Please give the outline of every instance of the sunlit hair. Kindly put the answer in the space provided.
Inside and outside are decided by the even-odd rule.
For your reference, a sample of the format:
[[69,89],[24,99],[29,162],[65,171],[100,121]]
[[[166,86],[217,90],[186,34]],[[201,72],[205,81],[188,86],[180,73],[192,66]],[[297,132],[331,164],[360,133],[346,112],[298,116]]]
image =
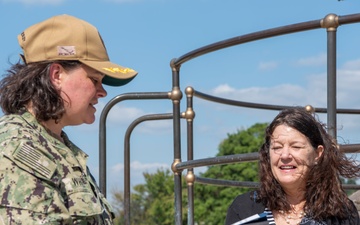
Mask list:
[[280,125],[285,125],[295,129],[307,137],[315,151],[319,145],[323,146],[324,150],[316,165],[310,166],[309,174],[305,174],[306,184],[306,191],[305,195],[307,214],[317,220],[322,220],[334,216],[341,218],[348,218],[350,210],[353,206],[342,188],[341,183],[340,176],[347,178],[353,178],[360,175],[360,169],[356,161],[348,158],[342,153],[339,150],[335,140],[327,133],[324,125],[316,119],[314,114],[308,112],[303,108],[290,108],[282,111],[278,114],[267,128],[265,135],[265,141],[260,150],[260,159],[259,161],[261,185],[259,190],[262,202],[272,210],[290,210],[291,206],[287,200],[284,191],[273,175],[271,171],[270,159],[269,154],[271,137],[276,127]]
[[66,70],[70,70],[80,67],[81,63],[77,61],[56,61],[52,62],[42,62],[26,64],[19,62],[11,66],[0,82],[0,106],[5,114],[21,114],[25,112],[27,108],[30,104],[38,122],[45,121],[52,119],[59,122],[65,111],[64,104],[64,100],[61,98],[59,90],[56,89],[51,82],[49,74],[49,70],[52,63],[58,63]]

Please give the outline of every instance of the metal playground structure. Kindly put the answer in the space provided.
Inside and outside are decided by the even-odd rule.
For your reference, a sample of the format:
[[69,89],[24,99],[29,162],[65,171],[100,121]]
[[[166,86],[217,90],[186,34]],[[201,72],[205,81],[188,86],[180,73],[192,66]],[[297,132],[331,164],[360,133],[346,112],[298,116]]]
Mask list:
[[[210,179],[195,176],[193,168],[206,166],[253,161],[258,160],[258,153],[251,153],[200,159],[194,159],[193,138],[193,123],[195,116],[193,108],[193,97],[217,103],[262,110],[273,110],[277,111],[291,106],[282,105],[260,104],[221,98],[202,93],[191,87],[185,87],[186,110],[182,110],[180,105],[183,95],[180,85],[180,67],[187,62],[197,57],[226,48],[272,37],[317,29],[324,29],[327,33],[327,108],[321,108],[308,105],[309,109],[319,113],[326,113],[327,117],[328,132],[334,137],[336,137],[337,114],[360,114],[360,109],[337,108],[336,98],[337,94],[336,87],[337,69],[336,65],[337,59],[337,28],[341,25],[346,25],[360,22],[360,14],[355,14],[340,16],[333,14],[328,14],[322,19],[298,23],[265,30],[231,38],[196,49],[171,60],[172,88],[170,92],[149,92],[127,93],[116,96],[108,102],[101,113],[99,135],[99,163],[100,167],[99,178],[100,190],[106,196],[106,120],[108,113],[114,105],[123,101],[134,100],[162,99],[172,101],[173,108],[171,113],[144,115],[133,121],[126,131],[124,145],[124,190],[125,224],[130,225],[130,137],[133,130],[140,123],[152,120],[173,120],[173,160],[171,168],[174,174],[174,191],[175,197],[174,201],[175,213],[174,220],[176,225],[182,225],[182,172],[187,171],[185,176],[188,193],[188,225],[194,225],[194,183],[213,184],[227,186],[256,187],[258,183]],[[186,160],[182,162],[181,149],[181,128],[180,123],[182,119],[186,120],[187,136],[187,153]],[[355,153],[360,151],[360,144],[340,145],[340,150],[346,153]],[[360,189],[359,185],[345,185],[345,188]]]

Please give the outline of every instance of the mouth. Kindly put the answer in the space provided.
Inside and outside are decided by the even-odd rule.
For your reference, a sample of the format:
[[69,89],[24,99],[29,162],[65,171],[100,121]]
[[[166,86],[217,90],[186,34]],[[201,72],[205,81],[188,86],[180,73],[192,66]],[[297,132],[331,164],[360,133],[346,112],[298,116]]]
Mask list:
[[89,103],[89,105],[95,107],[95,105],[99,102],[91,102],[93,103]]
[[91,103],[90,102],[89,106],[94,109],[96,110],[96,106],[95,108],[96,102],[95,104]]
[[291,165],[283,165],[279,167],[281,170],[286,170],[295,169],[298,167]]

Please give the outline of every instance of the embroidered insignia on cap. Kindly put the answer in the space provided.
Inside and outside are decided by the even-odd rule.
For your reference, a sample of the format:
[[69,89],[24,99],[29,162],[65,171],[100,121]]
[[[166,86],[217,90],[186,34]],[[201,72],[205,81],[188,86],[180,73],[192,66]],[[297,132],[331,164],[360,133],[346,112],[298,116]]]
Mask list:
[[57,47],[58,55],[61,56],[67,56],[74,55],[76,54],[75,47],[76,46],[59,46]]
[[129,68],[115,68],[109,67],[111,68],[102,68],[105,70],[109,71],[113,73],[125,73],[134,72],[134,70]]

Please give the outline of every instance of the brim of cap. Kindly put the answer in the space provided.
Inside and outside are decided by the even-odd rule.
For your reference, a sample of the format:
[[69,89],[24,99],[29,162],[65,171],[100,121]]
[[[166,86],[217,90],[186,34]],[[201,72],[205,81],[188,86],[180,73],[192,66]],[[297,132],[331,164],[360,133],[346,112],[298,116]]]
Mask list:
[[78,60],[82,63],[96,70],[101,73],[105,74],[105,76],[102,81],[103,84],[113,86],[121,86],[126,84],[130,82],[138,73],[138,72],[132,69],[121,66],[117,64],[112,63],[108,61],[96,61],[82,60]]

